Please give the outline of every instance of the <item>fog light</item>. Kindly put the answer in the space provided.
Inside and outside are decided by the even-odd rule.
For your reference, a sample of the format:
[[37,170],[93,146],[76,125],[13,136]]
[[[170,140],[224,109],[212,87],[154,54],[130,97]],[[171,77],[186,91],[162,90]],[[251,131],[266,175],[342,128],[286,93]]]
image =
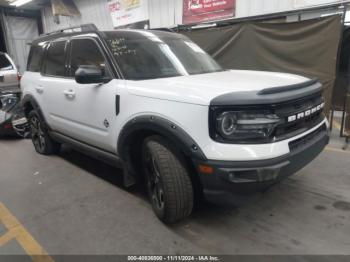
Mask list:
[[236,170],[238,171],[230,172],[228,175],[228,179],[230,182],[237,183],[244,183],[257,182],[258,180],[258,174],[256,170]]
[[259,181],[266,181],[273,180],[277,178],[279,173],[280,173],[280,168],[276,168],[272,169],[259,169],[258,172]]

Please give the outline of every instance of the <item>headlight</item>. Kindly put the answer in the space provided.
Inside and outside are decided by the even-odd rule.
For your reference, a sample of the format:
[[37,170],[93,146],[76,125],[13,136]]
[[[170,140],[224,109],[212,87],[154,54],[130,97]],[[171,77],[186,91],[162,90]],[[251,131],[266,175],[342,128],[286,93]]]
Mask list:
[[231,136],[235,131],[237,127],[237,120],[235,115],[230,113],[231,112],[225,112],[219,116],[217,120],[218,122],[218,128],[222,133],[225,136]]
[[268,111],[255,112],[235,111],[227,111],[219,114],[216,118],[216,128],[217,134],[225,140],[236,142],[251,142],[258,141],[269,138],[273,132],[275,127],[281,120],[278,116]]

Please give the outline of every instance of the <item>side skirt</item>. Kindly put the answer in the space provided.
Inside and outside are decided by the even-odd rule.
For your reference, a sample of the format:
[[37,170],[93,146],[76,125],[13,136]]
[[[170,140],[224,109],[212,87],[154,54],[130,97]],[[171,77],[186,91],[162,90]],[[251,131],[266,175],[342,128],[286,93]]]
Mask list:
[[53,131],[49,131],[49,135],[50,135],[52,139],[60,143],[69,145],[76,150],[84,154],[92,157],[105,163],[115,167],[123,169],[123,179],[125,187],[130,187],[136,184],[136,178],[134,174],[128,169],[128,165],[123,159],[116,155],[112,153],[105,151],[72,138],[59,133]]
[[119,168],[123,168],[124,166],[122,159],[115,155],[109,152],[107,152],[97,148],[76,140],[72,138],[53,131],[49,131],[49,135],[53,138],[52,139],[60,143],[69,145],[70,146],[76,150],[84,154],[92,157],[98,160],[100,160],[108,164]]

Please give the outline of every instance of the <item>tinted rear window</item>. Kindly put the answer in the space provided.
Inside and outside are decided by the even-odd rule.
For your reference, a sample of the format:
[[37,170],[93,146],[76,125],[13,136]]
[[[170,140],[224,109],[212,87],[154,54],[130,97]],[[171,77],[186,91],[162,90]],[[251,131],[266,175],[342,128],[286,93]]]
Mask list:
[[1,71],[6,70],[12,70],[13,68],[12,64],[11,63],[7,58],[5,55],[1,54],[0,57],[0,69]]
[[39,46],[32,46],[29,57],[28,63],[27,70],[33,72],[40,72],[42,60],[43,54],[43,47]]
[[48,49],[46,57],[45,67],[44,74],[52,76],[65,76],[65,49],[66,43],[65,41],[61,41],[59,42],[55,42],[51,43]]

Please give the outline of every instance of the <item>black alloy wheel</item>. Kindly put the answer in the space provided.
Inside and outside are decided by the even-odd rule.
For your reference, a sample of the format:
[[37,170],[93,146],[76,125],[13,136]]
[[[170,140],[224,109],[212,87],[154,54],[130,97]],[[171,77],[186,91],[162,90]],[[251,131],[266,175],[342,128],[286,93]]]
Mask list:
[[42,130],[41,124],[37,116],[32,116],[30,119],[30,127],[32,139],[35,149],[41,153],[44,152],[46,145],[44,133]]
[[194,203],[194,191],[189,171],[183,157],[180,152],[164,139],[159,136],[153,136],[146,139],[143,144],[142,153],[142,163],[145,176],[148,195],[154,211],[158,218],[165,223],[175,223],[189,216],[192,211]]
[[31,138],[36,151],[40,154],[47,155],[55,154],[59,152],[60,148],[60,144],[54,141],[49,135],[46,129],[43,121],[37,112],[37,111],[34,110],[29,113],[28,120],[31,134]]
[[152,202],[153,207],[155,207],[159,213],[163,213],[164,211],[164,189],[161,176],[160,173],[159,168],[154,155],[153,156],[149,149],[148,151],[147,149],[145,157],[145,162],[147,177],[147,187],[150,198]]

